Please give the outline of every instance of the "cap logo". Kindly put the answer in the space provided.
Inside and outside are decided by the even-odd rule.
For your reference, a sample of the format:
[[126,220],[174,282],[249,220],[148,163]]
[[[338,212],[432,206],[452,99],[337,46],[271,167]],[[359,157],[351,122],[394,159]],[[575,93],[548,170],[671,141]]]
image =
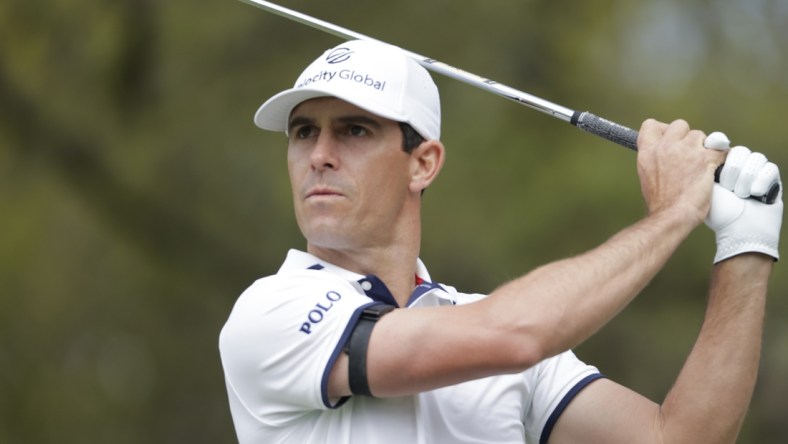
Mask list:
[[354,52],[348,48],[340,47],[335,49],[328,54],[326,58],[326,62],[330,64],[337,64],[345,61],[349,59],[351,54]]
[[[299,88],[305,87],[317,83],[329,83],[336,79],[344,81],[350,81],[360,85],[366,86],[378,91],[384,91],[386,86],[386,80],[382,80],[373,74],[348,68],[343,69],[335,68],[326,68],[324,66],[318,71],[304,72],[297,83],[294,87]],[[348,61],[355,52],[347,47],[337,47],[329,52],[325,57],[325,63],[333,65]]]

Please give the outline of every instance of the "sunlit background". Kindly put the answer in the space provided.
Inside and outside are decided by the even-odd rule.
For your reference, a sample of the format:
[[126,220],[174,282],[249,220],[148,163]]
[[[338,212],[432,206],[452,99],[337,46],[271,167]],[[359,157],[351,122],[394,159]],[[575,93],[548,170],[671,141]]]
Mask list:
[[[6,0],[0,4],[0,443],[229,443],[235,441],[218,353],[218,334],[236,298],[254,279],[275,272],[289,248],[305,247],[293,218],[285,167],[284,136],[256,130],[251,115],[265,98],[291,85],[306,63],[341,40],[233,0],[58,0],[40,1]],[[681,117],[704,131],[724,130],[735,144],[749,145],[788,169],[788,2],[781,0],[538,1],[528,0],[358,2],[293,0],[280,3],[575,109],[586,110],[636,129],[647,116],[666,121]],[[423,257],[434,278],[469,292],[486,292],[537,265],[591,248],[643,215],[633,153],[552,118],[451,79],[433,76],[441,89],[448,160],[444,173],[425,196]],[[660,402],[673,382],[701,324],[714,241],[712,233],[700,226],[641,297],[576,353],[608,376]],[[772,280],[760,380],[739,442],[765,444],[788,440],[788,285],[783,263],[778,263]]]

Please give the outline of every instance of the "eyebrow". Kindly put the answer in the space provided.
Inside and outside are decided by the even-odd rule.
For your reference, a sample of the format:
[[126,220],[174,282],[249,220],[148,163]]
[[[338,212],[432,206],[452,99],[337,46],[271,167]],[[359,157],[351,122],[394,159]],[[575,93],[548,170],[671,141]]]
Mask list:
[[293,118],[292,118],[288,124],[288,132],[291,132],[294,127],[305,125],[311,125],[314,123],[314,119],[303,117],[298,116]]
[[[364,124],[372,127],[376,129],[382,128],[382,125],[380,121],[364,115],[351,115],[347,116],[343,116],[336,119],[334,121],[344,124]],[[292,131],[293,128],[305,125],[314,125],[316,119],[302,116],[294,116],[288,124],[288,131]]]

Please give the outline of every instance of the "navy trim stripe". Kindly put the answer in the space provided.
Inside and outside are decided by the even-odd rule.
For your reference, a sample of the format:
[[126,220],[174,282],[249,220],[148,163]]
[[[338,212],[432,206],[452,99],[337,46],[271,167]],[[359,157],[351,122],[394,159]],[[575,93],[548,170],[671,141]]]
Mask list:
[[364,309],[372,305],[376,305],[376,302],[372,302],[362,305],[356,308],[338,342],[324,370],[321,382],[321,394],[324,405],[328,408],[335,409],[343,405],[350,397],[342,397],[335,405],[331,405],[327,391],[330,372],[333,368],[336,361],[341,353],[343,352],[352,333],[360,319]]
[[358,283],[363,285],[365,281],[372,287],[368,290],[364,290],[364,292],[367,296],[376,301],[399,308],[399,305],[383,281],[374,275],[368,275],[358,281]]
[[606,378],[601,374],[597,373],[584,378],[575,385],[563,398],[552,413],[545,425],[540,438],[540,444],[547,444],[548,441],[554,427],[559,418],[568,405],[578,393],[592,382],[599,379]]

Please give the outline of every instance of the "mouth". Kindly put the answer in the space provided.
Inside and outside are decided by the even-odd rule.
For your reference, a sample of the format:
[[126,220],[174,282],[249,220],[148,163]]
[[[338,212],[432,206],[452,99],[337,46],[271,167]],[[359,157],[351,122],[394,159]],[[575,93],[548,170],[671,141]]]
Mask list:
[[309,190],[306,194],[306,199],[315,198],[321,198],[340,197],[343,195],[339,191],[326,187],[316,187]]

